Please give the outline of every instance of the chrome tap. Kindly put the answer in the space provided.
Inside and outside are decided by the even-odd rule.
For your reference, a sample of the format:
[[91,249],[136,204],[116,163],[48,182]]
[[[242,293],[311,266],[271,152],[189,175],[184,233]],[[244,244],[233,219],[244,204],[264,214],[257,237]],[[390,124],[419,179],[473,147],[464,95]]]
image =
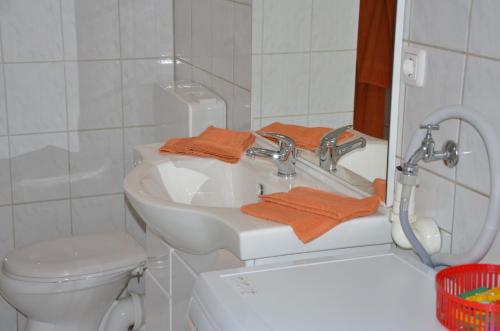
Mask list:
[[321,168],[330,172],[336,171],[337,162],[342,156],[356,149],[360,148],[364,148],[366,145],[366,140],[362,137],[360,137],[340,145],[336,144],[338,139],[342,133],[349,129],[353,129],[351,125],[349,125],[337,129],[325,134],[321,140],[319,150],[318,148],[319,164]]
[[442,160],[447,167],[452,168],[458,163],[459,159],[457,144],[452,141],[447,141],[445,143],[440,151],[435,149],[435,142],[432,136],[432,130],[439,130],[440,126],[437,124],[424,124],[420,125],[420,129],[424,129],[427,130],[425,137],[422,141],[421,145],[403,165],[403,173],[407,175],[416,175],[418,170],[418,161],[430,162]]
[[291,138],[287,136],[276,133],[268,132],[270,133],[260,133],[264,136],[273,138],[278,140],[279,147],[278,151],[255,147],[251,147],[246,151],[246,155],[252,157],[260,157],[271,158],[278,168],[278,176],[285,177],[292,177],[296,175],[295,169],[295,165],[297,157],[297,153],[295,141]]

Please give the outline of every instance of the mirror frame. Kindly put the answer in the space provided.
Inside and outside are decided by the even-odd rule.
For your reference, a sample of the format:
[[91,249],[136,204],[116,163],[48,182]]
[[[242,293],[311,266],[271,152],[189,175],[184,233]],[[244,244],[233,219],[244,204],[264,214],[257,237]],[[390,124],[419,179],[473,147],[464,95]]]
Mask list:
[[406,0],[397,0],[396,22],[394,40],[393,65],[391,100],[391,106],[390,125],[388,145],[387,166],[387,172],[386,179],[387,183],[386,198],[386,206],[391,207],[393,203],[396,167],[396,157],[398,142],[399,123],[401,83],[401,74],[402,56],[405,22]]

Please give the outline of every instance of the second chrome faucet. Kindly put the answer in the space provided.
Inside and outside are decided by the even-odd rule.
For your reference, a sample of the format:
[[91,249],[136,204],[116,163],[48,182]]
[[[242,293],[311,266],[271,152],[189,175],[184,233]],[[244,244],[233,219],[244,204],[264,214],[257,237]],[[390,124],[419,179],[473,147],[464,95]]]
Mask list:
[[325,134],[321,140],[318,151],[319,165],[322,169],[332,172],[336,171],[337,163],[342,156],[356,149],[363,148],[366,146],[366,141],[362,136],[342,144],[338,144],[339,137],[347,130],[352,129],[351,124],[337,129]]
[[268,133],[262,133],[263,136],[269,137],[277,140],[279,147],[278,151],[255,147],[250,148],[246,151],[246,155],[252,157],[264,157],[271,158],[278,168],[278,176],[285,177],[292,177],[296,175],[295,166],[297,155],[297,151],[295,141],[291,138],[285,135],[270,132]]

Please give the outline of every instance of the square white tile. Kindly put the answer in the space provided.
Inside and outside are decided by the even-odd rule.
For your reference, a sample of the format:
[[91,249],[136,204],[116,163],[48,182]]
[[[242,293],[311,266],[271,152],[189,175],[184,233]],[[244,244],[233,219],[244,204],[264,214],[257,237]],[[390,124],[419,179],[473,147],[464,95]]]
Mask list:
[[263,26],[263,52],[266,53],[306,51],[310,49],[311,35],[311,26],[312,0],[275,0],[271,1],[264,1]]
[[353,117],[354,113],[352,112],[336,112],[338,113],[318,114],[310,114],[308,117],[308,126],[315,127],[323,127],[336,128],[347,125],[352,125],[353,121]]
[[246,131],[250,130],[251,126],[251,108],[250,103],[251,99],[251,95],[250,91],[241,88],[237,86],[234,86],[234,102],[232,124],[233,129],[242,131]]
[[211,87],[214,92],[225,101],[226,105],[226,128],[234,129],[233,124],[233,118],[235,109],[234,98],[234,85],[228,82],[218,78],[214,76],[212,81],[212,85]]
[[148,125],[155,125],[153,90],[156,83],[166,82],[173,80],[173,69],[174,65],[172,59],[154,60],[143,59],[145,60],[129,60],[123,61],[123,100],[124,122],[125,126]]
[[126,172],[130,171],[133,167],[133,153],[134,147],[144,144],[148,144],[162,141],[163,138],[158,137],[157,127],[150,126],[152,127],[146,127],[126,128],[124,129],[125,157],[125,162]]
[[60,200],[30,204],[14,205],[15,244],[16,249],[39,241],[48,240],[71,235],[70,205],[69,200]]
[[11,193],[12,194],[11,188],[10,167],[9,143],[7,137],[0,137],[0,205],[5,205],[12,203]]
[[309,106],[310,113],[324,113],[353,111],[354,107],[355,76],[356,66],[356,51],[343,51],[341,52],[329,52],[311,53],[311,72]]
[[359,17],[359,0],[313,0],[312,37],[312,50],[353,50],[357,48],[358,25]]
[[251,103],[251,108],[252,118],[261,118],[261,107],[262,85],[262,55],[252,55],[252,69]]
[[262,53],[263,31],[264,6],[264,0],[254,0],[252,4],[252,54],[258,54]]
[[192,32],[191,28],[192,24],[191,17],[191,5],[192,0],[174,0],[174,36],[175,52],[175,56],[184,60],[191,62],[191,40]]
[[7,109],[9,117],[9,124],[10,134],[20,134],[62,131],[66,130],[67,126],[66,119],[66,112],[64,70],[64,64],[60,63],[24,63],[22,64],[6,64],[5,67],[7,102]]
[[308,110],[309,70],[309,54],[280,54],[276,55],[264,55],[262,61],[263,68],[262,81],[262,108],[261,113],[263,117],[282,115],[292,115],[307,114]]
[[53,134],[44,134],[13,136],[10,138],[10,142],[12,173],[13,197],[14,203],[19,203],[44,200],[61,199],[69,197],[69,184],[68,141],[66,133],[55,133]]
[[109,195],[85,198],[72,199],[72,229],[74,235],[108,232],[123,232],[125,229],[125,210],[123,198],[123,194]]
[[[12,206],[2,206],[0,209],[0,259],[9,253],[14,247],[14,231],[12,215]],[[0,314],[1,317],[1,311]]]
[[464,188],[460,186],[456,186],[456,191],[454,209],[454,220],[452,238],[452,252],[456,254],[463,253],[471,249],[485,222],[486,212],[489,199],[486,197]]
[[70,159],[71,197],[79,197],[100,194],[104,194],[119,193],[123,191],[124,166],[123,149],[123,133],[122,129],[73,132],[70,133]]
[[498,14],[500,11],[500,2],[493,0],[476,0],[472,2],[472,7],[470,31],[470,40],[469,51],[472,53],[496,58],[500,58],[500,46],[498,42],[498,37],[500,34],[500,22],[498,19]]
[[121,67],[119,61],[78,61],[80,62],[66,62],[67,100],[68,104],[69,130],[122,127],[122,101],[121,78]]
[[472,0],[420,0],[412,2],[412,8],[410,34],[410,40],[423,43],[462,51],[466,50],[470,5]]
[[173,57],[173,7],[172,0],[146,0],[142,1],[130,0],[123,0],[119,1],[120,9],[121,58],[161,57]]
[[27,0],[4,0],[0,3],[3,52],[4,61],[15,62],[61,60],[63,56],[62,27],[61,20],[61,10],[60,1],[56,0],[37,1]]
[[192,63],[200,68],[211,71],[212,65],[212,36],[211,1],[203,0],[191,0],[192,5],[192,9],[191,13],[192,17],[191,23],[192,35]]
[[415,210],[418,218],[432,218],[438,223],[439,227],[451,233],[452,232],[454,196],[455,192],[455,184],[452,182],[435,175],[423,169],[420,169],[419,174],[419,185],[416,190],[415,199]]
[[216,75],[230,81],[233,81],[234,71],[234,50],[235,46],[234,33],[234,3],[224,0],[212,0],[211,19],[211,25],[213,30],[212,41],[212,51],[213,57],[212,68],[212,72]]
[[234,4],[234,13],[235,17],[234,22],[234,41],[235,45],[234,60],[234,82],[239,85],[247,89],[251,89],[252,74],[251,76],[252,68],[252,59],[251,55],[252,51],[252,8],[248,6],[238,4]]
[[177,80],[192,80],[192,68],[191,64],[181,61],[177,59],[175,63],[175,75],[174,79]]
[[146,224],[136,212],[130,204],[124,196],[125,200],[125,205],[126,231],[137,241],[144,247],[146,247]]
[[120,41],[118,0],[66,0],[61,2],[62,8],[63,26],[63,30],[65,53],[65,59],[116,59],[120,57]]
[[[423,87],[418,87],[406,86],[406,92],[404,118],[403,145],[402,143],[403,155],[406,155],[409,143],[415,131],[419,129],[419,126],[429,114],[445,106],[461,103],[463,74],[464,70],[465,55],[460,54],[453,52],[424,47],[427,52],[427,73],[426,82]],[[441,123],[440,130],[433,133],[438,149],[446,140],[450,140],[458,141],[458,120],[452,120]],[[442,175],[454,180],[456,168],[451,169],[447,168],[440,162],[432,162],[424,166]]]

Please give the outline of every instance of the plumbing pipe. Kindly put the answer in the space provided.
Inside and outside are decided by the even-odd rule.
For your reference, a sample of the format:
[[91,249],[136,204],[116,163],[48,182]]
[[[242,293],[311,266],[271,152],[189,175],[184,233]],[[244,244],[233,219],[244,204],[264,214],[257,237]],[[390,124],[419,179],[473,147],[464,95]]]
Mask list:
[[[485,145],[489,162],[491,188],[490,197],[487,213],[486,220],[479,235],[470,250],[461,255],[455,254],[437,254],[431,258],[427,253],[413,233],[408,218],[408,211],[409,199],[412,184],[408,177],[403,175],[403,186],[400,213],[401,222],[404,232],[424,263],[432,266],[465,264],[478,262],[484,258],[495,239],[500,225],[500,150],[499,139],[493,126],[477,112],[458,105],[443,108],[431,114],[424,120],[423,124],[438,124],[449,119],[460,119],[464,120],[473,126],[477,131],[481,137]],[[424,131],[418,130],[414,135],[408,149],[406,160],[410,160],[412,153],[418,149],[426,133]]]
[[144,323],[144,318],[143,299],[141,295],[134,293],[129,293],[129,295],[121,299],[114,302],[106,314],[99,330],[102,331],[127,331],[131,325],[134,325],[133,330],[140,330]]
[[[412,222],[410,218],[411,228],[417,238],[422,244],[428,254],[434,254],[439,252],[441,248],[441,234],[438,226],[433,219],[422,219]],[[405,235],[400,222],[395,220],[392,224],[391,236],[398,247],[405,249],[410,249],[413,247]]]

